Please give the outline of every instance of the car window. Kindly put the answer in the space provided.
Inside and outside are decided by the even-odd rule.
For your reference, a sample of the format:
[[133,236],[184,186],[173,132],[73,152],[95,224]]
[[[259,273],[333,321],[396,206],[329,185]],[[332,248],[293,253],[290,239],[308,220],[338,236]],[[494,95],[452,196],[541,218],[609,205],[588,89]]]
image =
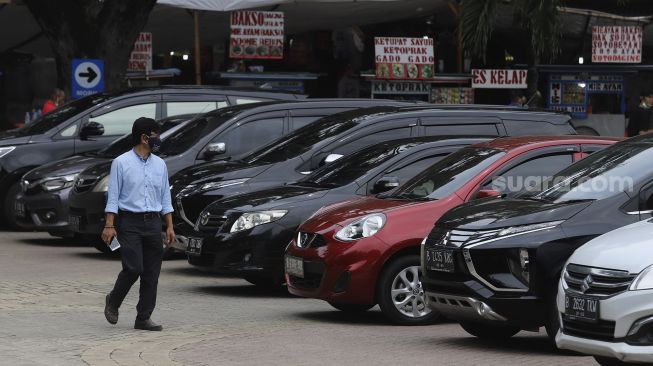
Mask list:
[[284,118],[281,117],[252,121],[243,125],[237,126],[226,132],[215,137],[212,142],[223,142],[226,146],[226,152],[232,156],[237,155],[251,151],[276,139],[280,138],[283,134]]
[[383,130],[368,134],[344,143],[332,149],[331,153],[343,155],[348,155],[367,146],[390,140],[410,137],[410,127],[406,126],[407,127]]
[[314,122],[324,116],[303,116],[299,117],[292,117],[292,128],[293,130],[301,128],[313,122]]
[[448,135],[476,135],[499,136],[499,133],[495,124],[468,124],[466,125],[462,124],[460,125],[436,125],[424,126],[425,130],[425,135],[429,136]]
[[141,117],[145,117],[154,119],[156,116],[156,103],[150,103],[148,104],[139,104],[117,109],[99,116],[91,117],[90,116],[89,121],[101,123],[104,127],[104,136],[123,135],[131,132],[132,126],[135,120]]
[[185,102],[167,102],[166,105],[167,112],[167,116],[172,116],[184,114],[190,114],[205,113],[219,108],[223,108],[229,105],[226,101],[211,101],[189,102],[183,101]]
[[[493,177],[492,181],[489,182],[482,188],[495,189],[502,193],[515,193],[516,190],[527,189],[534,189],[543,181],[548,179],[557,172],[572,164],[573,160],[573,153],[565,152],[567,153],[553,154],[533,158],[521,163],[498,175]],[[504,184],[495,184],[499,178]]]
[[[650,184],[641,189],[639,196],[639,212],[653,210],[653,184]],[[647,213],[646,216],[650,216],[650,213]]]
[[386,172],[386,175],[397,177],[399,178],[400,183],[403,183],[437,162],[448,155],[440,153],[435,155],[425,157],[407,164],[402,164]]
[[79,123],[75,123],[62,130],[59,134],[62,137],[70,137],[74,136],[77,132]]

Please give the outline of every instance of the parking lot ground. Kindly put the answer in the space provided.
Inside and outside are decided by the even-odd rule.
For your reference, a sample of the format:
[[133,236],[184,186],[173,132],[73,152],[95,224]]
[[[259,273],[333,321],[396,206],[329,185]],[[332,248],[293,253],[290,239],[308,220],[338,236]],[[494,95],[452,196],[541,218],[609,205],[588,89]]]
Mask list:
[[388,325],[377,308],[357,316],[341,313],[322,301],[296,298],[281,291],[262,291],[240,279],[215,278],[197,272],[182,259],[165,261],[160,278],[158,304],[152,319],[164,325],[164,332],[146,332],[133,329],[138,290],[134,287],[122,307],[118,324],[112,327],[103,317],[104,296],[109,291],[120,268],[119,257],[106,256],[89,247],[50,237],[46,234],[22,232],[0,232],[0,365],[130,365],[370,365],[422,364],[439,365],[596,365],[590,357],[555,354],[544,333],[521,332],[508,342],[486,342],[470,337],[456,324],[446,322],[426,327],[401,327]]

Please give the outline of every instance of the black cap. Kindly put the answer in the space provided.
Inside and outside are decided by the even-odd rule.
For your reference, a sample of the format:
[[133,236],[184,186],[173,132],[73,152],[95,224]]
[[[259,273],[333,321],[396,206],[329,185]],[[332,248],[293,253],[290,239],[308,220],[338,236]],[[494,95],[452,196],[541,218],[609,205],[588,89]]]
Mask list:
[[145,117],[140,117],[134,121],[132,129],[132,135],[133,145],[136,145],[140,143],[140,139],[142,134],[149,135],[153,132],[159,133],[160,129],[158,123],[153,119]]

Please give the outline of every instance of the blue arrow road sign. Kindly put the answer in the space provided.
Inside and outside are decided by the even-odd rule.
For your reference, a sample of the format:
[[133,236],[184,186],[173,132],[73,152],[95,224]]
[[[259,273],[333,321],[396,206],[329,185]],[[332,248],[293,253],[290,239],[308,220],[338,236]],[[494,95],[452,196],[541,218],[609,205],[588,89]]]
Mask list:
[[76,99],[79,98],[104,91],[104,61],[97,59],[73,59],[72,66],[72,97]]

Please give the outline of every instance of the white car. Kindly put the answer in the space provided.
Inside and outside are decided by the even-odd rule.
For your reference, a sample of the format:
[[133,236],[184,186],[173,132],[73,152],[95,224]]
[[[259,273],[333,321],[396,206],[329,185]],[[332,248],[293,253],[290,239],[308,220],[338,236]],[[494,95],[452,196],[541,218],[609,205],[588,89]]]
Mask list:
[[556,342],[559,348],[590,354],[602,365],[621,365],[629,363],[638,363],[653,364],[653,219],[632,224],[607,233],[590,241],[575,251],[565,266],[559,286],[557,301],[561,323],[561,328],[556,337]]

